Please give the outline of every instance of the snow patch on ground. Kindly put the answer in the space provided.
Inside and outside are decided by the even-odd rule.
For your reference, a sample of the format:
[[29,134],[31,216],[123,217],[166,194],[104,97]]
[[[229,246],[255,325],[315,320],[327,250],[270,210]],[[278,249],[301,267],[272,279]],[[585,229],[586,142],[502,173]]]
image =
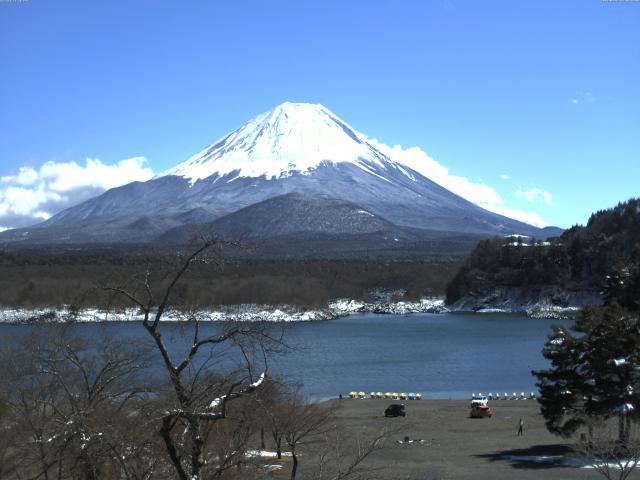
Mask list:
[[[248,457],[273,458],[277,458],[277,452],[273,451],[259,450],[249,450],[244,453]],[[284,450],[281,454],[283,457],[288,456],[292,456],[291,452],[284,452]]]
[[509,455],[502,458],[504,458],[515,462],[527,462],[541,464],[547,464],[556,466],[571,467],[590,469],[605,467],[605,466],[611,469],[620,469],[621,467],[628,468],[634,465],[635,461],[631,460],[618,462],[612,462],[607,464],[601,463],[594,463],[587,459],[571,457],[566,457],[562,455]]

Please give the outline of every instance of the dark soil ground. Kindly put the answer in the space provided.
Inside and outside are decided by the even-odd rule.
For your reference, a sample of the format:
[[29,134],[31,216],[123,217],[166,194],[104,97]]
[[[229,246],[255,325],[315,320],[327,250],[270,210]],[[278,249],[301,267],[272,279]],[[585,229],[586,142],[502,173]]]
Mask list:
[[[494,413],[493,418],[469,419],[468,401],[427,400],[405,401],[407,417],[384,418],[384,409],[392,402],[388,400],[359,400],[343,399],[337,410],[337,424],[354,437],[368,438],[385,429],[395,431],[385,443],[385,447],[367,459],[365,478],[423,480],[449,479],[498,480],[524,479],[539,480],[566,479],[592,479],[605,478],[592,469],[563,466],[552,458],[542,462],[534,462],[526,457],[575,456],[568,441],[550,434],[546,429],[536,401],[494,401],[489,403]],[[308,452],[301,457],[301,478],[313,478],[315,450],[320,445],[314,442],[301,447]],[[285,478],[290,470],[290,460],[284,458],[282,468],[275,476]],[[518,422],[521,417],[524,421],[524,436],[517,436]],[[425,442],[398,443],[405,437]],[[353,447],[353,439],[345,441],[346,450]],[[640,478],[640,472],[635,472],[630,478]]]

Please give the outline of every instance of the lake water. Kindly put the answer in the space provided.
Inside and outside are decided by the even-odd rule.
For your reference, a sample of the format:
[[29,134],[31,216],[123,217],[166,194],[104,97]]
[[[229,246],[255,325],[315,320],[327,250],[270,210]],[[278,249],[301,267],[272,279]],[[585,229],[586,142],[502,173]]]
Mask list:
[[[500,314],[415,314],[406,316],[363,314],[350,316],[333,321],[286,324],[285,341],[293,347],[291,353],[270,360],[270,372],[285,374],[289,379],[302,382],[307,394],[318,399],[332,397],[352,391],[373,391],[422,392],[425,398],[468,398],[472,392],[535,392],[535,381],[529,371],[544,368],[547,364],[540,352],[553,323],[569,325],[570,321],[531,319],[520,315]],[[104,331],[111,336],[126,337],[132,343],[147,340],[147,334],[138,323],[111,323],[107,324],[74,324],[71,328],[90,337]],[[0,325],[0,335],[6,341],[15,333],[40,328],[36,326]],[[179,324],[165,324],[166,338],[177,349],[182,338],[176,334],[181,328]]]

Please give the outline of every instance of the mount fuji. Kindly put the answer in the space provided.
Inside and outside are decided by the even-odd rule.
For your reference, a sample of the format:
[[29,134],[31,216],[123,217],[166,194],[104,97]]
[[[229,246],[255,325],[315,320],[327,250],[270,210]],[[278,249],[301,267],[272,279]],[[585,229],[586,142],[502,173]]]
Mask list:
[[38,244],[183,243],[189,230],[260,240],[282,238],[334,238],[338,241],[354,235],[361,239],[368,234],[398,243],[460,235],[473,237],[516,234],[544,237],[558,233],[559,229],[542,229],[487,211],[451,192],[414,170],[382,153],[372,142],[322,105],[301,103],[284,103],[256,117],[218,141],[147,182],[135,182],[116,188],[61,212],[44,222],[27,228],[2,232],[0,242]]

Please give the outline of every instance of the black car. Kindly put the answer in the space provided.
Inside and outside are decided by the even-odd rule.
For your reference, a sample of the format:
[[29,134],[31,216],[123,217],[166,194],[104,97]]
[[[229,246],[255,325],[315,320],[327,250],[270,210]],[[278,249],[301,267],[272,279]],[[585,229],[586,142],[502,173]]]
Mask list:
[[385,412],[385,416],[388,417],[396,417],[401,416],[406,417],[405,406],[404,404],[391,404],[386,408]]

